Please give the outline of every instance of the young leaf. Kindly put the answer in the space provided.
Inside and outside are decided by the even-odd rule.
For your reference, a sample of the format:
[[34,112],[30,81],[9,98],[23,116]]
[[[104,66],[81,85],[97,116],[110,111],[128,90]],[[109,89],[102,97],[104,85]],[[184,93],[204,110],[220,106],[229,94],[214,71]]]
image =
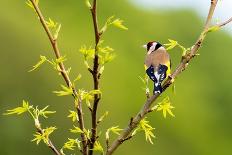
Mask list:
[[80,143],[82,142],[77,139],[73,139],[69,138],[68,139],[67,143],[66,141],[63,147],[62,148],[71,150],[75,150],[74,149],[77,145],[79,149],[81,148]]
[[169,41],[169,43],[163,45],[167,46],[166,50],[170,50],[177,46],[178,44],[178,42],[174,40],[170,39],[168,39]]
[[45,21],[45,22],[49,29],[50,27],[52,29],[57,27],[58,23],[54,21],[53,21],[50,17],[48,21]]
[[107,140],[109,140],[109,136],[110,137],[109,135],[111,131],[112,132],[115,134],[120,135],[120,133],[118,133],[124,129],[120,129],[119,126],[115,126],[113,127],[112,127],[108,129],[107,130],[105,134]]
[[47,61],[47,58],[45,56],[41,56],[40,54],[40,61],[36,64],[35,64],[31,70],[28,71],[31,72],[39,68],[43,63]]
[[107,117],[109,113],[107,110],[98,120],[97,122],[99,123],[103,121],[105,117]]
[[99,141],[95,141],[93,151],[100,151],[98,152],[104,153],[103,147],[101,145]]
[[85,0],[86,7],[87,6],[90,10],[92,8],[91,3],[90,4],[89,0]]
[[[26,1],[27,6],[28,6],[34,10],[34,7],[31,1],[29,0]],[[35,3],[38,7],[39,1],[39,0],[35,0]]]
[[54,39],[57,40],[57,38],[58,38],[61,27],[61,25],[60,23],[54,34]]
[[47,106],[41,110],[38,111],[38,115],[45,117],[43,118],[48,118],[47,115],[50,114],[56,113],[56,111],[46,111],[46,109],[50,106]]
[[78,121],[79,121],[79,119],[77,113],[74,111],[69,110],[70,113],[67,117],[72,119],[73,122]]
[[94,49],[90,47],[88,49],[84,44],[84,47],[83,45],[79,51],[83,54],[83,55],[86,61],[87,60],[90,58],[94,58],[95,49]]
[[3,114],[6,115],[10,115],[15,114],[19,115],[26,112],[33,107],[28,104],[30,103],[23,100],[22,106],[21,107],[17,107],[13,109],[9,110],[8,109],[6,113]]
[[63,90],[59,91],[53,91],[53,93],[54,93],[58,96],[63,96],[72,95],[73,93],[73,92],[72,88],[67,87],[63,85],[61,85],[61,86]]
[[82,76],[81,74],[77,74],[79,75],[74,79],[73,83],[75,84],[75,82],[80,80]]
[[41,140],[46,144],[49,145],[48,140],[49,142],[49,137],[52,132],[58,128],[55,127],[50,127],[42,130],[44,131],[42,133],[38,132],[37,131],[34,135],[35,138],[31,141],[34,142],[32,141],[36,141],[37,145],[39,144]]
[[207,32],[214,32],[219,30],[220,28],[220,26],[219,26],[215,25],[217,26],[213,26],[209,28],[208,28]]
[[153,128],[150,124],[149,126],[149,121],[145,120],[147,119],[145,117],[144,119],[140,121],[139,126],[140,129],[144,131],[146,140],[150,142],[152,145],[153,143],[152,138],[155,138],[155,136],[152,131],[156,128]]
[[75,133],[85,133],[78,127],[74,126],[74,129],[70,129],[70,132]]
[[112,22],[112,23],[114,26],[124,30],[128,30],[128,28],[123,25],[123,20],[119,19],[117,19]]
[[167,113],[171,115],[173,117],[175,117],[175,115],[173,114],[171,109],[175,108],[172,106],[171,105],[169,98],[170,97],[167,97],[163,99],[164,100],[159,103],[158,102],[158,106],[157,111],[162,111],[163,113],[164,118],[166,118],[167,114]]

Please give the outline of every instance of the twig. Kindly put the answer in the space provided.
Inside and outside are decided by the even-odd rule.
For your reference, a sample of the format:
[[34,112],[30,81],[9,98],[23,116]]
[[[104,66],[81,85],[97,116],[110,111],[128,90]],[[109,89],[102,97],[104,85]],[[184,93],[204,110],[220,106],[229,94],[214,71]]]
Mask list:
[[[57,155],[61,155],[61,154],[53,143],[50,138],[47,138],[48,142],[48,144],[47,144],[50,149]],[[42,136],[44,133],[44,132],[40,126],[41,125],[37,126],[36,125],[37,132],[39,132]],[[38,120],[38,124],[41,124],[39,122]]]
[[[94,27],[95,37],[95,53],[93,61],[93,67],[92,72],[90,71],[91,75],[92,74],[94,85],[94,90],[98,90],[99,88],[99,80],[101,75],[100,74],[98,70],[99,66],[98,46],[98,42],[99,44],[101,34],[99,33],[97,15],[97,0],[93,0],[92,8],[90,9],[92,17]],[[94,144],[96,140],[97,130],[97,112],[98,104],[101,98],[102,97],[98,94],[95,94],[94,97],[93,106],[91,114],[92,118],[92,128],[91,133],[92,131],[91,138],[91,142],[89,146],[89,155],[91,155],[93,154],[93,150]]]
[[[78,96],[77,93],[75,86],[73,86],[68,74],[66,70],[63,62],[60,62],[59,65],[61,71],[60,71],[62,76],[66,83],[69,88],[72,88],[73,92],[73,96],[75,101],[75,107],[76,107],[79,119],[79,123],[80,129],[84,130],[84,124],[82,108],[82,104],[81,100],[76,96]],[[30,0],[33,5],[36,12],[43,27],[48,37],[51,44],[56,57],[58,60],[61,56],[60,52],[59,50],[57,41],[53,36],[51,32],[46,23],[46,21],[41,11],[35,1],[36,0]],[[87,155],[87,141],[86,137],[84,133],[81,134],[83,149],[83,154],[86,155]]]
[[232,17],[226,21],[219,24],[217,25],[220,27],[222,27],[231,22],[232,22]]
[[[183,71],[187,68],[189,61],[194,58],[202,44],[209,27],[211,23],[212,17],[214,13],[215,8],[217,4],[218,0],[211,0],[211,5],[206,22],[203,30],[199,38],[196,42],[191,49],[189,53],[188,53],[182,58],[181,63],[180,63],[172,74],[172,75],[168,77],[168,78],[163,85],[163,91],[164,91],[173,83],[175,78]],[[122,141],[127,138],[149,111],[150,108],[152,104],[160,95],[161,94],[156,94],[152,96],[145,102],[145,103],[143,107],[141,109],[139,113],[135,116],[133,120],[124,130],[117,138],[109,147],[106,152],[106,155],[110,155],[120,146]],[[229,19],[229,20],[219,25],[220,27],[224,26],[230,22],[232,21],[232,19]]]

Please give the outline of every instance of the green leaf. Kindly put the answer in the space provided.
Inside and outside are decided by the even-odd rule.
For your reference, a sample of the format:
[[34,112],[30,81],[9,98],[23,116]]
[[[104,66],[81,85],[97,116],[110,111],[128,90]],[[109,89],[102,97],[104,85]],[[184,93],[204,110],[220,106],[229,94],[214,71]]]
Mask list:
[[81,74],[77,74],[79,75],[74,79],[73,83],[75,84],[75,82],[79,81],[81,79],[82,75]]
[[85,0],[86,7],[87,6],[90,10],[92,8],[91,3],[90,4],[89,0]]
[[56,29],[55,33],[54,34],[54,39],[56,40],[58,38],[60,30],[61,30],[61,24],[59,24],[59,25]]
[[145,117],[144,119],[140,121],[139,125],[139,129],[143,130],[145,134],[146,141],[149,141],[152,145],[153,143],[152,138],[155,138],[155,136],[152,131],[156,128],[153,128],[150,124],[149,126],[149,121],[145,120],[147,119]]
[[28,110],[32,108],[33,107],[28,104],[30,103],[23,100],[22,106],[21,107],[17,107],[13,109],[9,110],[8,109],[6,113],[3,114],[6,115],[10,115],[15,114],[19,115],[28,111],[30,111]]
[[[26,3],[27,7],[28,6],[34,10],[35,10],[33,5],[31,1],[29,0],[27,0]],[[39,0],[34,0],[36,5],[40,4],[39,3]]]
[[38,114],[41,116],[45,117],[43,118],[48,118],[47,115],[50,114],[56,113],[56,111],[49,111],[45,110],[50,106],[47,106],[41,110],[39,110]]
[[74,129],[70,129],[70,132],[75,133],[85,133],[78,127],[74,126]]
[[105,118],[106,117],[108,116],[109,112],[107,111],[98,119],[98,123],[102,122]]
[[54,21],[53,21],[50,17],[48,21],[45,21],[46,24],[48,28],[52,28],[52,29],[57,27],[58,23]]
[[77,145],[80,150],[81,148],[80,143],[82,142],[77,139],[73,139],[69,138],[68,139],[67,143],[66,141],[63,147],[62,148],[70,150],[74,150],[74,149]]
[[92,90],[88,93],[90,94],[94,94],[93,95],[97,94],[101,94],[103,93],[99,90]]
[[49,138],[50,134],[54,132],[54,130],[58,129],[55,127],[50,127],[45,129],[44,130],[43,128],[42,133],[38,132],[37,131],[34,135],[35,138],[31,141],[33,142],[34,140],[37,144],[37,145],[41,142],[39,141],[43,141],[46,145],[49,145]]
[[128,30],[128,28],[127,27],[123,25],[123,20],[119,19],[117,19],[113,21],[112,24],[113,25],[116,27],[117,27],[124,30]]
[[63,90],[59,91],[53,91],[53,93],[54,93],[58,96],[63,96],[72,95],[73,93],[73,92],[72,88],[67,87],[63,85],[61,85],[61,86]]
[[167,46],[166,50],[170,50],[177,46],[178,44],[178,42],[174,40],[170,39],[168,39],[169,41],[169,43],[163,45]]
[[74,111],[69,110],[70,113],[67,117],[72,119],[73,122],[78,121],[79,121],[79,119],[77,113]]
[[113,20],[114,18],[114,16],[110,16],[112,17],[109,17],[106,21],[104,25],[100,31],[102,33],[104,33],[110,25],[112,25],[116,27],[124,30],[128,30],[128,28],[127,27],[123,25],[123,20],[119,19],[120,18]]
[[57,60],[56,58],[56,62],[57,64],[62,63],[67,60],[66,56],[60,56]]
[[96,50],[90,47],[88,49],[85,45],[84,46],[83,45],[79,51],[83,54],[83,55],[86,61],[87,60],[90,58],[94,58],[95,51]]
[[173,117],[175,117],[175,115],[173,114],[171,109],[175,108],[172,106],[171,105],[169,97],[167,97],[165,98],[159,103],[158,102],[158,106],[157,111],[162,111],[163,113],[163,117],[166,118],[167,114],[167,113],[171,115]]
[[120,135],[120,133],[118,133],[124,129],[120,129],[119,126],[115,126],[113,127],[112,127],[108,129],[107,130],[105,134],[107,140],[109,140],[109,138],[110,136],[109,137],[110,132],[111,132],[117,135]]
[[220,28],[220,26],[216,26],[218,25],[210,27],[209,27],[207,31],[208,32],[214,32],[219,30]]
[[41,56],[40,54],[40,61],[36,64],[35,64],[31,70],[28,71],[31,72],[39,68],[43,63],[47,61],[47,58],[45,56]]
[[103,147],[101,145],[99,141],[95,141],[93,149],[93,151],[98,151],[102,153],[104,153]]

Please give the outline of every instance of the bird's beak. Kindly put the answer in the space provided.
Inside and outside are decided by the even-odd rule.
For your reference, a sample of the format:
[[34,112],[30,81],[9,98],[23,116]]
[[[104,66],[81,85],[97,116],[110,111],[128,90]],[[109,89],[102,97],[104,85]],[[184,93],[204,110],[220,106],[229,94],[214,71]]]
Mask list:
[[146,49],[147,47],[147,45],[142,45],[142,47]]

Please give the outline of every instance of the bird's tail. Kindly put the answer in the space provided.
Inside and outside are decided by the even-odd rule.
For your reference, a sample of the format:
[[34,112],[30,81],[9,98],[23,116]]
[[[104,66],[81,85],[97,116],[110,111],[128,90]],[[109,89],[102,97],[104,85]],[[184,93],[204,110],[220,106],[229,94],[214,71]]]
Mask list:
[[154,82],[154,89],[153,93],[155,94],[159,94],[162,93],[162,89],[161,82]]

